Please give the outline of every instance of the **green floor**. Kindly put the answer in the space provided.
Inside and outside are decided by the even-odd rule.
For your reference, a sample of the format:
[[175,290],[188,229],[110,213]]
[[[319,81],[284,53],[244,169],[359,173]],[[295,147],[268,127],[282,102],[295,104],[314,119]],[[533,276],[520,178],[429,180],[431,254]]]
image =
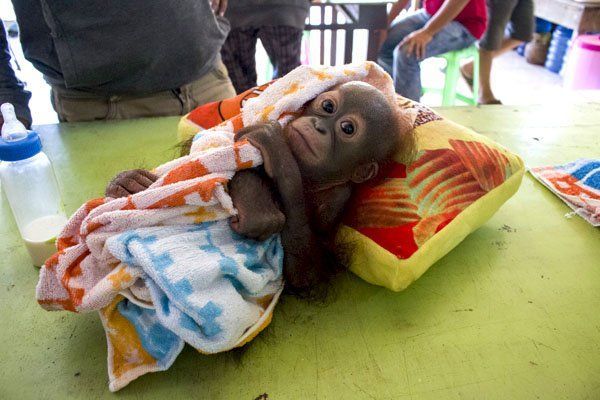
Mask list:
[[[213,356],[201,355],[187,348],[168,372],[148,374],[114,395],[107,388],[105,337],[98,315],[44,312],[33,299],[38,270],[29,266],[28,256],[20,241],[5,199],[0,200],[0,344],[0,399],[94,399],[98,398],[181,399],[536,399],[600,399],[600,233],[578,217],[565,218],[570,209],[527,175],[519,192],[491,220],[430,269],[424,276],[401,294],[367,284],[349,273],[335,280],[330,299],[323,303],[309,303],[286,297],[277,307],[273,324],[250,345],[241,350]],[[155,165],[174,156],[176,118],[38,127],[46,150],[55,166],[69,213],[85,200],[100,195],[107,180],[119,170]],[[441,114],[481,132],[521,154],[529,166],[566,162],[581,157],[600,157],[600,102],[585,105],[555,106],[456,108],[441,109]]]

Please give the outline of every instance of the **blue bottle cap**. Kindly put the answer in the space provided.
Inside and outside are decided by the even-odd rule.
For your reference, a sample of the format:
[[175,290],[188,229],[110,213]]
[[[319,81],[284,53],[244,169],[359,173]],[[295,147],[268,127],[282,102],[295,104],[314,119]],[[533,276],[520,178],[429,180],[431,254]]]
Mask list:
[[0,160],[5,161],[17,161],[26,159],[32,157],[37,154],[43,149],[39,135],[33,131],[28,131],[27,137],[21,140],[7,141],[1,138],[0,139]]

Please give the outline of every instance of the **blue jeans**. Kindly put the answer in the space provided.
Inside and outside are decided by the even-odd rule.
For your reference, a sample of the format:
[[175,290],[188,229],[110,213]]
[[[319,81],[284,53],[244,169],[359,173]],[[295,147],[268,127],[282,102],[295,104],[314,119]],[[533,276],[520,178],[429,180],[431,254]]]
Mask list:
[[[422,9],[394,23],[389,30],[387,37],[381,48],[377,62],[393,77],[396,92],[405,97],[417,101],[421,98],[420,60],[413,55],[407,55],[405,51],[397,45],[409,34],[424,27],[431,16]],[[477,40],[461,23],[453,21],[436,33],[426,47],[425,58],[443,54],[447,52],[467,48]]]

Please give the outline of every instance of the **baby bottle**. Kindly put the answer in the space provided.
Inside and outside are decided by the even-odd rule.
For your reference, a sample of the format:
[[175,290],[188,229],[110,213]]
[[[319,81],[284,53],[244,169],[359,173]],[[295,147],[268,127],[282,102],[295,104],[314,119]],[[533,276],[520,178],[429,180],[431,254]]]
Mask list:
[[32,260],[34,266],[41,266],[49,256],[55,252],[55,240],[67,221],[62,205],[55,175],[48,157],[42,151],[42,146],[38,133],[29,130],[16,118],[13,105],[5,102],[0,108],[4,120],[4,124],[1,131],[0,148],[0,180],[22,237]]

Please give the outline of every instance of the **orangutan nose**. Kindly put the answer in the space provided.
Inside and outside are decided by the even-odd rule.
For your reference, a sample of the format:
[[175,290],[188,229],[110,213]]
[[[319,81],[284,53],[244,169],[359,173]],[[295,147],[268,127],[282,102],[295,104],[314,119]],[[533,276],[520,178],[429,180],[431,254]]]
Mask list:
[[326,133],[327,135],[327,130],[321,119],[314,117],[312,117],[312,122],[315,129],[316,130],[320,133],[325,135]]

